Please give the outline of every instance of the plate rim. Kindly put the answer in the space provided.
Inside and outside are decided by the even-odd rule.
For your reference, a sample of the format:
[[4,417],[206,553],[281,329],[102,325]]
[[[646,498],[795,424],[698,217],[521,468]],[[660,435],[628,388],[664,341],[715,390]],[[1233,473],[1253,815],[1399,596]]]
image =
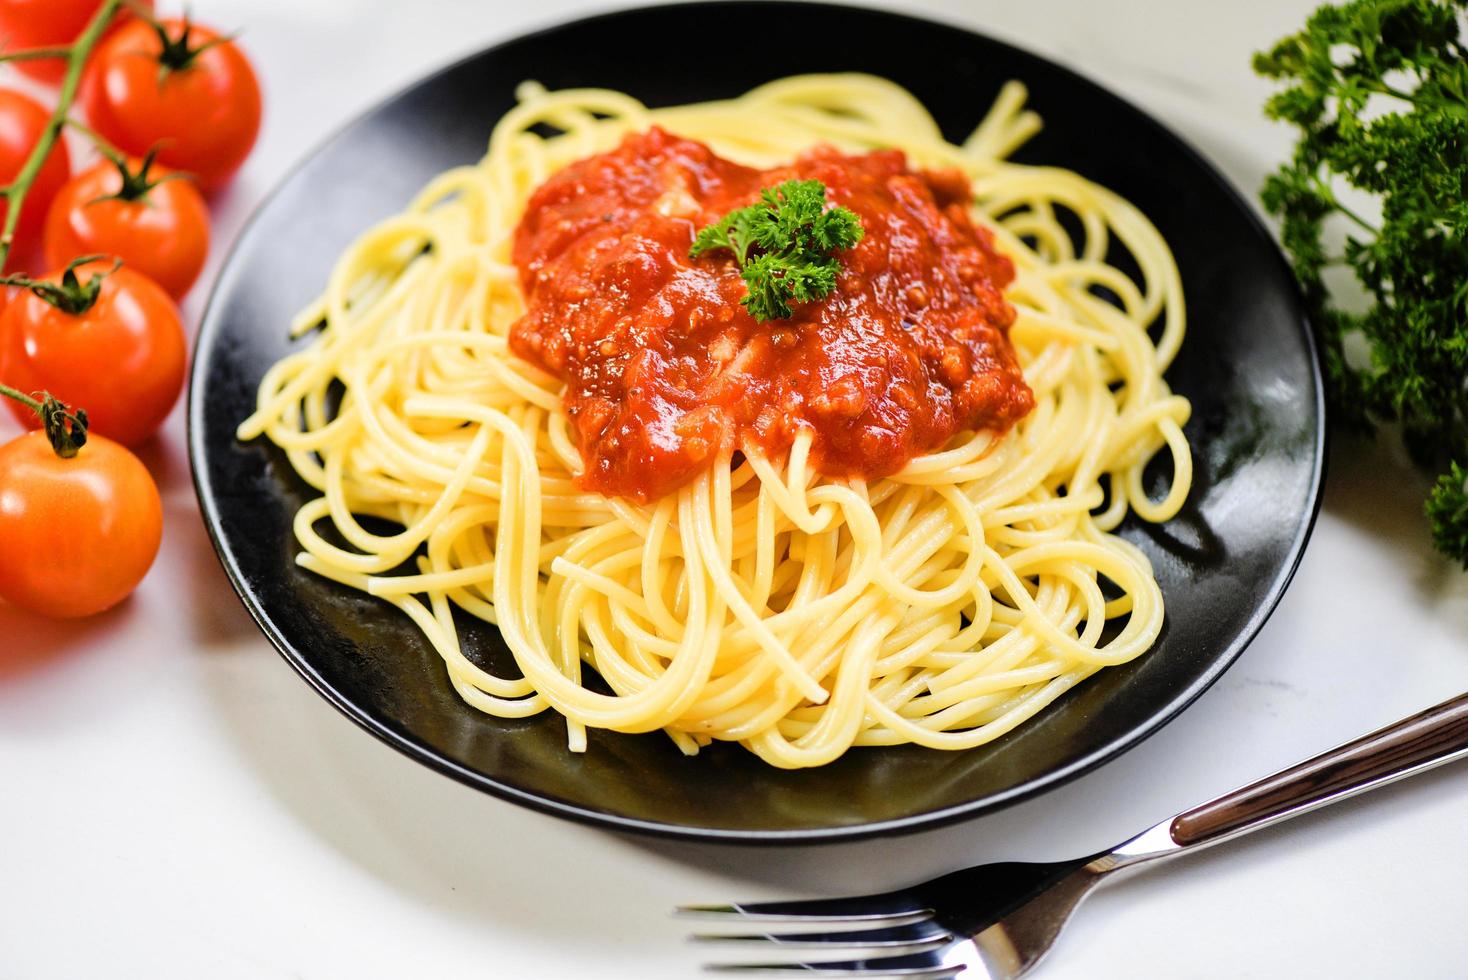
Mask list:
[[[410,758],[447,777],[508,802],[585,825],[655,837],[705,843],[756,845],[806,845],[853,841],[930,830],[997,811],[1052,790],[1110,762],[1160,731],[1216,683],[1252,643],[1275,610],[1297,571],[1319,515],[1330,440],[1323,379],[1315,334],[1299,286],[1274,234],[1248,200],[1208,158],[1164,122],[1100,82],[1028,48],[947,20],[879,8],[814,0],[685,0],[676,3],[628,6],[542,24],[464,54],[405,83],[331,130],[287,167],[251,211],[225,255],[202,312],[191,358],[186,410],[186,444],[194,490],[209,539],[237,597],[278,654],[318,694],[360,728]],[[324,151],[363,122],[464,65],[574,26],[583,27],[610,20],[693,8],[756,9],[763,15],[780,6],[800,6],[923,25],[962,34],[1042,63],[1072,84],[1086,88],[1140,119],[1185,156],[1245,215],[1251,228],[1269,243],[1273,260],[1283,274],[1296,323],[1307,352],[1315,420],[1307,512],[1288,545],[1287,557],[1232,643],[1199,676],[1139,726],[1095,750],[1011,789],[959,804],[892,819],[855,824],[778,830],[698,827],[625,816],[534,793],[459,764],[386,725],[333,687],[281,633],[256,597],[220,530],[221,520],[206,461],[202,367],[215,350],[224,296],[240,273],[242,252],[252,241],[256,225],[285,188]]]

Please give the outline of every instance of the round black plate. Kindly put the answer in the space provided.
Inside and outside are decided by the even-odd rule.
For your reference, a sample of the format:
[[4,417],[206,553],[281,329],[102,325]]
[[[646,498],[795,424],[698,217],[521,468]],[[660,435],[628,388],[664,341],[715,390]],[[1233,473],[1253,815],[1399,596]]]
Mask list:
[[[876,11],[814,5],[719,3],[632,10],[574,22],[494,47],[433,75],[355,121],[312,154],[265,203],[235,247],[212,296],[200,335],[189,394],[190,450],[201,507],[220,557],[242,599],[286,660],[331,703],[390,746],[472,786],[555,814],[621,828],[699,839],[806,842],[913,830],[996,808],[1071,779],[1141,741],[1202,693],[1238,655],[1275,606],[1299,558],[1317,508],[1323,461],[1321,386],[1301,303],[1273,240],[1241,199],[1207,163],[1155,121],[1085,79],[1023,51],[956,28]],[[593,733],[586,755],[567,752],[563,723],[552,714],[524,721],[490,719],[465,705],[450,688],[443,665],[407,619],[388,606],[296,569],[290,521],[306,490],[272,446],[236,442],[234,428],[251,410],[261,373],[289,349],[288,318],[317,294],[338,254],[360,230],[401,208],[434,173],[481,157],[493,123],[511,107],[515,84],[533,78],[553,87],[603,86],[624,90],[654,106],[731,96],[777,76],[857,69],[892,78],[927,104],[952,141],[968,135],[1005,79],[1022,78],[1046,126],[1018,159],[1072,168],[1129,198],[1156,223],[1177,254],[1190,315],[1188,339],[1168,378],[1195,405],[1188,431],[1199,465],[1191,501],[1182,515],[1159,529],[1131,524],[1125,532],[1151,555],[1168,603],[1167,625],[1158,645],[1139,661],[1097,676],[1016,732],[981,750],[949,753],[912,748],[856,750],[821,770],[776,771],[735,745],[685,759],[664,736]],[[822,38],[821,45],[747,44],[713,68],[681,55],[689,37],[746,37],[755,22],[780,24],[783,36]],[[496,632],[469,627],[470,656],[509,662]]]

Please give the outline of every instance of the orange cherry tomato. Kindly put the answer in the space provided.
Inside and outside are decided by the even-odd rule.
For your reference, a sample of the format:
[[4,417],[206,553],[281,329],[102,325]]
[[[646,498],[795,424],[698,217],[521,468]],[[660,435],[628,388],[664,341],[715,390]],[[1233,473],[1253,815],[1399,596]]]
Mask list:
[[158,179],[144,170],[141,181],[132,179],[138,171],[130,166],[130,178],[127,182],[116,164],[104,159],[73,177],[58,192],[47,215],[43,239],[46,262],[50,267],[61,268],[72,259],[83,255],[102,254],[121,258],[127,267],[152,279],[177,299],[181,299],[194,283],[205,262],[209,241],[209,216],[202,195],[187,179],[163,180],[144,190],[139,187]]
[[[48,125],[50,112],[34,99],[18,91],[0,88],[0,184],[9,184],[17,177]],[[24,256],[36,244],[49,204],[71,173],[70,158],[64,141],[57,140],[30,189],[23,204],[14,247]],[[0,222],[4,221],[8,211],[8,203],[0,198]],[[13,267],[24,262],[12,262]]]
[[162,164],[194,175],[206,191],[218,188],[240,167],[253,145],[260,125],[261,96],[254,70],[237,45],[209,29],[182,19],[168,18],[158,24],[170,42],[166,46],[154,25],[136,20],[122,26],[96,49],[83,82],[83,103],[94,128],[128,154],[140,156],[157,144]]
[[[65,403],[85,408],[93,431],[129,446],[139,445],[155,433],[179,397],[185,372],[186,342],[178,309],[163,288],[144,276],[123,266],[107,275],[93,304],[82,313],[68,313],[28,290],[14,297],[0,316],[0,379],[28,394],[46,390]],[[32,428],[41,424],[33,411],[11,400],[13,414]],[[91,262],[76,269],[79,280],[89,282],[92,273],[108,269],[105,262]],[[44,278],[55,283],[63,282],[61,273],[55,272]]]
[[0,446],[0,598],[48,617],[73,618],[96,614],[120,602],[140,583],[156,556],[161,539],[162,511],[158,489],[146,468],[130,451],[104,437],[91,435],[74,457],[64,460],[54,452],[44,432],[31,432]]
[[[102,5],[102,0],[0,0],[0,37],[4,37],[6,50],[15,51],[35,48],[68,46],[78,37]],[[63,80],[67,63],[63,58],[14,62],[20,71],[40,81],[56,84]],[[114,17],[114,25],[118,25],[130,15],[125,7]],[[153,0],[135,0],[133,5],[152,10]]]

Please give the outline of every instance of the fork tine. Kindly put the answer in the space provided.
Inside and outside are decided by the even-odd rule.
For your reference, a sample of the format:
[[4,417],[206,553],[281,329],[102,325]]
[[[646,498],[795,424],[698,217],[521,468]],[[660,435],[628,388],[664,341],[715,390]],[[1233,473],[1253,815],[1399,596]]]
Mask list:
[[813,932],[742,934],[694,934],[694,941],[710,943],[761,943],[793,948],[832,950],[862,948],[891,950],[904,949],[915,952],[925,949],[933,949],[945,944],[954,938],[949,931],[931,920],[925,920],[900,926],[825,933]]
[[674,914],[685,917],[825,923],[844,922],[878,924],[892,926],[920,921],[931,916],[933,910],[916,896],[906,892],[896,892],[846,898],[705,905],[686,905],[677,907]]
[[944,964],[934,959],[930,953],[843,961],[796,963],[707,964],[703,968],[709,972],[738,974],[744,976],[798,976],[804,978],[838,978],[844,980],[860,977],[885,977],[906,980],[948,980],[959,975],[966,967],[962,963]]

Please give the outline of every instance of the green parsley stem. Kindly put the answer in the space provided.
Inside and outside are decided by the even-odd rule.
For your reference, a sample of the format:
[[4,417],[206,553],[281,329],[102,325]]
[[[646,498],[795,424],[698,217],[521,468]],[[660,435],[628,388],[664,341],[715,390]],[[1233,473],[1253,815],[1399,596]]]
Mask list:
[[1379,234],[1379,230],[1364,218],[1340,201],[1327,181],[1317,177],[1315,182],[1319,194],[1337,211],[1357,225],[1363,230],[1373,235]]

